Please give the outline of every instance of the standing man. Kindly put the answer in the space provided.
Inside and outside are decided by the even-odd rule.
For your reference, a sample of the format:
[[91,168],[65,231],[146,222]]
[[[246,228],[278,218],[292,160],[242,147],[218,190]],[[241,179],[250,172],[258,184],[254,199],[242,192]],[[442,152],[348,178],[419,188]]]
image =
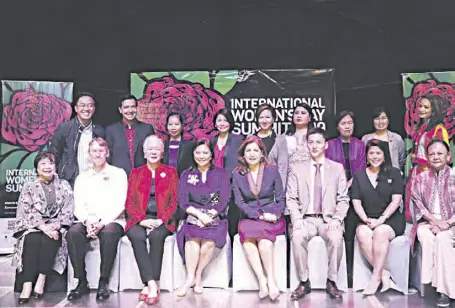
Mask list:
[[311,291],[308,269],[308,242],[315,236],[321,236],[326,243],[328,254],[328,277],[325,290],[332,299],[342,299],[342,295],[336,285],[340,265],[343,253],[343,222],[349,207],[349,201],[346,175],[342,165],[326,158],[324,153],[328,146],[325,131],[320,128],[311,128],[307,134],[307,145],[312,159],[292,167],[288,175],[287,194],[287,205],[289,209],[292,225],[291,241],[299,279],[300,283],[291,295],[291,299],[296,300],[302,298]]
[[125,95],[120,98],[118,110],[122,116],[122,120],[116,123],[111,125],[106,128],[106,140],[108,144],[110,152],[109,162],[114,166],[121,168],[129,175],[132,169],[142,166],[146,163],[143,152],[142,146],[143,142],[147,136],[154,134],[154,130],[152,125],[147,124],[140,122],[136,119],[137,111],[137,99],[132,95]]
[[109,298],[108,282],[117,253],[118,242],[124,234],[125,219],[123,215],[127,193],[127,177],[124,170],[110,165],[106,162],[109,152],[106,141],[101,138],[94,138],[89,145],[89,154],[93,162],[93,169],[81,173],[76,179],[74,191],[75,208],[74,215],[78,222],[69,229],[66,235],[69,256],[74,270],[74,278],[78,278],[78,286],[69,292],[68,301],[75,301],[90,292],[86,276],[85,260],[86,246],[91,240],[99,238],[101,258],[99,285],[96,300],[105,300]]
[[455,215],[455,172],[448,166],[451,156],[450,147],[443,139],[432,139],[426,149],[427,156],[430,166],[429,170],[424,171],[417,176],[413,186],[411,198],[413,202],[415,219],[414,228],[417,232],[417,237],[422,247],[421,284],[430,284],[436,288],[437,293],[436,306],[441,307],[446,307],[450,305],[450,299],[455,299],[455,278],[453,274],[455,270],[455,260],[453,256],[455,252],[454,237]]
[[54,153],[58,167],[57,171],[60,178],[67,180],[73,188],[77,175],[92,168],[92,164],[88,152],[88,146],[91,140],[97,137],[105,138],[105,131],[103,127],[92,122],[92,118],[95,112],[95,99],[93,95],[86,92],[82,92],[77,95],[75,100],[74,107],[76,114],[74,118],[60,124],[55,131],[49,146],[49,151]]

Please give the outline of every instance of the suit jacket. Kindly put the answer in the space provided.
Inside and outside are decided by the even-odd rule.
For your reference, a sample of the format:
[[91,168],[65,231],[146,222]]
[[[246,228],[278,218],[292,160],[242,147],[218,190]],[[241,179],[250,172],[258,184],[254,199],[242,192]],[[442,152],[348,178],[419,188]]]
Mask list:
[[[238,161],[238,151],[243,141],[244,136],[240,135],[236,135],[232,133],[229,133],[226,143],[226,148],[224,154],[224,164],[223,168],[227,171],[230,177],[232,178],[232,171],[237,167]],[[211,144],[214,149],[216,145],[219,135],[218,135],[211,139]]]
[[[352,137],[349,144],[349,157],[351,172],[353,176],[358,170],[366,168],[365,145],[362,141],[354,137]],[[325,153],[326,157],[332,160],[342,164],[346,170],[345,162],[345,158],[343,148],[343,143],[341,137],[337,137],[339,138],[332,139],[328,141],[328,147]]]
[[[157,217],[162,220],[167,229],[173,232],[175,229],[175,223],[173,217],[177,207],[177,199],[178,177],[176,169],[167,165],[161,164],[155,171],[155,191],[157,211]],[[127,198],[125,206],[127,216],[127,220],[125,228],[125,232],[134,225],[146,219],[146,212],[149,200],[152,180],[152,174],[146,165],[132,170],[129,180]]]
[[264,169],[263,177],[260,191],[258,196],[253,195],[248,182],[247,176],[239,173],[238,169],[233,170],[233,177],[232,188],[236,203],[240,209],[243,217],[251,219],[258,219],[264,213],[269,213],[274,215],[278,218],[282,216],[285,206],[285,194],[281,179],[276,165],[267,165]]
[[[120,121],[111,125],[106,128],[106,139],[110,151],[110,155],[107,161],[112,165],[124,170],[129,177],[132,168],[131,166],[130,153],[126,138],[126,128],[122,121]],[[134,168],[140,167],[146,163],[143,150],[143,142],[147,136],[152,135],[154,132],[152,125],[146,124],[138,121],[133,124],[135,130],[134,141]]]
[[[57,169],[59,177],[68,181],[72,187],[74,184],[75,180],[79,173],[79,168],[77,158],[78,147],[80,138],[79,122],[76,117],[60,124],[55,131],[49,146],[49,151],[55,154],[56,160],[58,165]],[[105,138],[105,129],[100,125],[96,124],[92,124],[92,138],[98,137]]]
[[[323,218],[325,222],[329,222],[331,218],[336,218],[343,222],[349,207],[349,201],[346,176],[342,165],[326,158],[323,166],[324,170],[324,176],[322,204]],[[310,196],[311,178],[312,174],[311,169],[312,165],[311,160],[301,164],[293,166],[290,171],[288,177],[287,192],[287,196],[286,200],[288,209],[289,209],[292,223],[304,216],[308,208],[310,200]]]
[[[192,140],[187,140],[181,139],[178,151],[177,166],[177,171],[180,178],[182,172],[192,166],[192,160],[193,156],[191,152],[193,144]],[[164,145],[164,151],[163,155],[162,162],[167,165],[169,164],[169,139],[166,139]]]
[[[392,132],[388,130],[387,134],[389,142],[389,150],[392,163],[392,166],[398,169],[403,172],[406,162],[405,144],[403,139],[399,134]],[[374,139],[375,133],[371,133],[363,136],[362,141],[366,144],[369,140]]]

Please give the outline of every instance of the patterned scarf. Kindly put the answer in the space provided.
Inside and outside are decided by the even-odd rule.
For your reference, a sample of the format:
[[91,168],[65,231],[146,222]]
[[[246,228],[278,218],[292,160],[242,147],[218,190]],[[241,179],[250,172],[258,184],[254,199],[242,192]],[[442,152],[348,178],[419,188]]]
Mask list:
[[260,164],[259,168],[256,182],[255,182],[251,173],[251,171],[248,171],[247,175],[247,179],[249,184],[250,189],[252,192],[254,196],[258,197],[259,195],[262,184],[264,168],[264,164]]
[[451,190],[453,187],[453,185],[450,173],[450,167],[447,166],[437,174],[433,171],[430,171],[430,181],[431,185],[427,185],[425,193],[428,196],[430,196],[429,209],[431,213],[434,213],[435,201],[437,194],[439,195],[439,200],[441,215],[444,220],[450,219],[452,215],[452,203],[451,201],[453,192]]

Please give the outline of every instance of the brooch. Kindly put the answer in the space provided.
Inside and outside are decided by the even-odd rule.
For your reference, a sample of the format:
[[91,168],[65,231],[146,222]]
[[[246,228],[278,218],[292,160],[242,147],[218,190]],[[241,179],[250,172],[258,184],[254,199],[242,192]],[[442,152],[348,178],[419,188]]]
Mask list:
[[189,175],[187,183],[188,182],[189,184],[196,185],[199,181],[198,176],[194,174],[190,175]]
[[161,178],[165,178],[166,177],[166,173],[165,172],[161,172],[163,173],[160,173]]
[[392,179],[389,179],[387,180],[389,184],[392,183]]

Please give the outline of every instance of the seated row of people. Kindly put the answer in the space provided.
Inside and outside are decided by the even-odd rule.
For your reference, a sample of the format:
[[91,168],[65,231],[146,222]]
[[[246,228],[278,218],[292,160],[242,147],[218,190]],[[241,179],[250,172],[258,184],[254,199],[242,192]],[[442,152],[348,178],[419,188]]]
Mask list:
[[[77,287],[68,294],[69,301],[78,299],[89,291],[85,270],[85,244],[95,238],[100,238],[101,272],[97,298],[103,300],[109,297],[107,285],[117,250],[117,243],[125,232],[131,242],[144,285],[139,298],[150,303],[157,303],[159,294],[159,281],[165,238],[176,230],[177,204],[184,211],[182,227],[177,231],[178,246],[187,268],[187,281],[176,293],[183,297],[192,285],[196,293],[202,293],[202,272],[209,262],[215,247],[224,247],[228,230],[226,213],[231,193],[230,175],[227,171],[212,164],[213,147],[208,140],[200,140],[193,144],[193,166],[183,172],[179,179],[175,169],[161,163],[165,144],[157,137],[153,135],[146,138],[143,145],[144,154],[147,164],[132,171],[129,181],[124,170],[105,163],[110,153],[107,144],[102,138],[95,138],[89,144],[88,152],[94,168],[77,176],[73,198],[69,184],[55,175],[55,158],[53,154],[45,152],[39,154],[34,162],[40,178],[25,185],[20,197],[15,235],[21,240],[19,247],[40,258],[27,259],[22,252],[16,252],[16,260],[22,261],[21,267],[27,275],[19,301],[27,302],[31,294],[34,277],[38,276],[33,292],[35,299],[42,296],[46,276],[52,268],[61,272],[64,267],[66,246],[79,283]],[[308,279],[307,244],[312,237],[319,235],[325,240],[328,250],[329,269],[326,291],[332,298],[341,299],[342,295],[336,285],[343,249],[343,221],[349,207],[348,186],[343,166],[326,158],[327,140],[324,130],[315,128],[308,131],[306,138],[310,159],[291,167],[285,191],[277,166],[268,163],[265,146],[259,137],[251,136],[246,138],[239,149],[239,164],[233,172],[232,191],[243,216],[238,225],[241,242],[260,285],[259,296],[275,299],[280,295],[273,274],[273,243],[278,235],[285,234],[284,209],[286,203],[292,220],[291,238],[300,284],[290,297],[297,300],[312,290]],[[398,210],[404,186],[400,171],[392,166],[382,143],[374,139],[367,143],[366,157],[369,167],[354,174],[351,195],[355,210],[359,217],[357,232],[362,251],[375,270],[364,294],[374,294],[381,283],[386,290],[390,285],[390,274],[384,267],[390,240],[404,232],[404,215]],[[430,163],[434,151],[441,151],[448,157],[448,147],[442,140],[435,140],[427,147]],[[430,219],[426,219],[444,228],[451,224]],[[73,225],[72,209],[78,223]],[[150,252],[146,247],[147,238],[150,242]],[[58,250],[59,256],[53,264]]]

